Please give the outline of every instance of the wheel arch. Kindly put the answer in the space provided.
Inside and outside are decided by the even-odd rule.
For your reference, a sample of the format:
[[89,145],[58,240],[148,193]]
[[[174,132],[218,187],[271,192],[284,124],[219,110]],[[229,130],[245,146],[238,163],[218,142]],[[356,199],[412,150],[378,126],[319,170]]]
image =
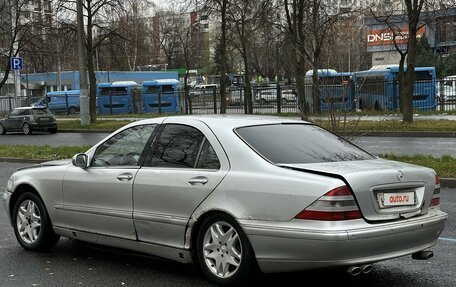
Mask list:
[[18,186],[17,186],[15,190],[12,194],[10,200],[9,208],[8,212],[12,219],[13,215],[14,207],[16,204],[16,202],[21,195],[27,192],[28,192],[32,193],[38,197],[46,209],[46,213],[47,211],[47,207],[41,196],[36,189],[36,188],[29,184],[23,183]]
[[[251,246],[250,240],[242,225],[236,218],[234,215],[224,210],[216,209],[212,210],[208,210],[197,217],[197,218],[189,228],[189,238],[186,244],[190,251],[194,260],[196,253],[197,240],[198,238],[198,233],[201,227],[203,222],[208,218],[212,216],[221,215],[225,215],[229,217],[239,225],[248,240]],[[252,251],[255,258],[255,253],[252,247]]]

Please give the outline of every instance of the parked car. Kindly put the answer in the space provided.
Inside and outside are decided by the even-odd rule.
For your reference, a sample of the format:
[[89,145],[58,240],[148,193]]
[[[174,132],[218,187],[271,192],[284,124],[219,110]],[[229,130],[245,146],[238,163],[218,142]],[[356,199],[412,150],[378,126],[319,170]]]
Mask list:
[[[277,91],[274,89],[270,89],[266,90],[262,90],[258,91],[257,96],[256,94],[255,100],[261,104],[266,104],[274,102],[277,102]],[[296,93],[292,90],[285,90],[281,92],[281,101],[282,105],[286,105],[289,102],[296,102]]]
[[34,106],[32,107],[21,107],[13,109],[9,115],[2,119],[0,119],[0,134],[4,134],[7,132],[23,132],[23,134],[28,135],[35,131],[47,131],[51,133],[57,133],[57,125],[55,116],[50,111],[47,107],[39,106]]
[[75,155],[71,160],[52,161],[16,171],[8,181],[3,200],[16,237],[22,247],[31,251],[47,250],[56,244],[60,236],[143,252],[185,263],[195,262],[200,265],[205,275],[217,284],[237,284],[246,279],[256,265],[265,273],[336,267],[344,267],[353,275],[369,272],[375,262],[408,255],[416,259],[429,258],[447,219],[447,214],[440,210],[440,183],[435,171],[429,168],[378,158],[337,136],[311,123],[278,117],[214,115],[199,115],[148,119],[131,123],[113,133],[84,153]]
[[201,85],[197,85],[192,89],[190,90],[189,94],[191,98],[198,97],[209,96],[213,97],[213,95],[214,89],[217,93],[217,85],[215,84],[199,84]]

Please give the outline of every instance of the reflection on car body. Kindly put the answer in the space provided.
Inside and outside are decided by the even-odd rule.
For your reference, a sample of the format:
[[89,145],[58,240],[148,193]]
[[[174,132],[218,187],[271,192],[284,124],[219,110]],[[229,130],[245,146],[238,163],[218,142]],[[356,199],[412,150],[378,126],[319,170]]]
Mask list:
[[42,163],[40,167],[18,170],[9,179],[3,200],[18,242],[27,250],[37,251],[52,248],[61,236],[144,252],[185,263],[197,262],[207,277],[217,284],[234,284],[244,281],[256,263],[263,272],[283,272],[332,267],[345,267],[353,274],[370,271],[372,262],[413,254],[415,258],[423,258],[428,250],[435,245],[447,219],[447,214],[440,210],[440,182],[433,169],[378,158],[316,125],[301,121],[274,117],[213,115],[157,118],[134,122],[120,129],[84,153],[75,155],[74,159]]

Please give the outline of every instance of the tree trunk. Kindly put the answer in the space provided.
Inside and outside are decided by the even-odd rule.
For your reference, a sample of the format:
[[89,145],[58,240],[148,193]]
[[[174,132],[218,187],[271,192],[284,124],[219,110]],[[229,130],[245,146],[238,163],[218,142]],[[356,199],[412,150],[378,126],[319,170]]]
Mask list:
[[407,64],[407,69],[405,75],[405,86],[403,118],[403,122],[409,123],[413,123],[413,99],[415,76],[415,72],[416,50],[417,43],[416,36],[417,31],[416,27],[409,27],[408,51]]
[[[313,109],[314,113],[316,113],[320,114],[321,112],[321,104],[320,85],[317,65],[318,65],[315,60],[314,62],[312,78],[312,89]],[[325,95],[328,97],[329,99],[329,95]]]
[[221,60],[220,77],[220,90],[221,102],[220,113],[225,115],[226,111],[226,103],[227,105],[226,96],[226,90],[227,86],[226,81],[226,73],[227,75],[226,66],[226,30],[227,30],[226,26],[226,22],[227,0],[222,0],[221,7],[221,32],[220,55]]
[[90,122],[95,123],[97,119],[97,114],[96,83],[96,77],[94,69],[93,41],[92,26],[93,25],[92,20],[92,12],[90,6],[88,6],[87,33],[87,48],[86,46],[87,54],[87,66],[89,81],[89,100]]
[[253,107],[252,92],[250,80],[249,61],[247,54],[246,40],[244,40],[243,43],[243,51],[244,73],[244,83],[245,81],[244,90],[244,112],[247,114],[253,114]]
[[306,121],[310,121],[309,114],[309,101],[306,96],[305,70],[305,66],[304,53],[301,52],[297,46],[294,50],[295,52],[296,64],[295,62],[296,77],[296,81],[298,93],[300,110],[301,119]]
[[[403,113],[404,108],[406,84],[405,85],[404,67],[406,56],[406,54],[401,54],[400,62],[399,63],[399,67],[398,78],[397,78],[399,86],[399,104],[400,112]],[[392,84],[395,89],[396,87],[394,81]]]

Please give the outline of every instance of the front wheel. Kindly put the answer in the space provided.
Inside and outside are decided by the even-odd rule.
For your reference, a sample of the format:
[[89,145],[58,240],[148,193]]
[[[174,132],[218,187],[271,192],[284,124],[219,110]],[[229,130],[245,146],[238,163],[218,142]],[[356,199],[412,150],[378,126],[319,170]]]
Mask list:
[[49,249],[55,245],[58,242],[59,238],[54,232],[47,212],[42,202],[38,196],[30,192],[26,192],[20,195],[14,206],[13,215],[13,226],[16,238],[22,247],[27,250],[34,251],[44,251]]
[[197,252],[199,263],[205,275],[211,280],[217,284],[222,285],[230,285],[242,283],[247,279],[254,262],[252,249],[245,234],[235,220],[224,214],[220,214],[208,218],[203,222],[198,234],[197,243]]
[[0,134],[4,135],[6,132],[6,131],[2,124],[0,124]]
[[32,130],[31,126],[28,123],[24,123],[22,128],[23,132],[24,135],[28,135],[32,134]]

